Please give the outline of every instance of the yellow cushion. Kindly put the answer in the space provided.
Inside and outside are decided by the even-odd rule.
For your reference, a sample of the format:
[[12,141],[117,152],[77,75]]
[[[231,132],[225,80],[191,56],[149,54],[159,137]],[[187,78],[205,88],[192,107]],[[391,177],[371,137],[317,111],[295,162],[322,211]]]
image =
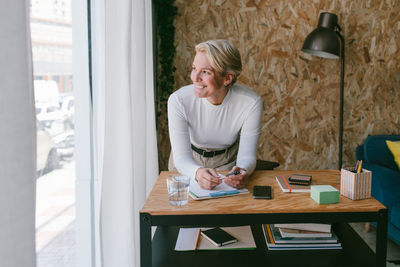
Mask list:
[[395,142],[386,140],[386,143],[388,147],[392,153],[394,157],[394,159],[396,163],[400,170],[400,141]]

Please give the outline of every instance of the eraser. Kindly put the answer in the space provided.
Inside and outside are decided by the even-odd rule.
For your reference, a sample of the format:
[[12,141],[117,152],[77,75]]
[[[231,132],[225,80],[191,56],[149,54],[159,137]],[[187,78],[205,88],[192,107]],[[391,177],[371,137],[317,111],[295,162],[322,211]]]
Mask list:
[[339,190],[330,185],[312,185],[311,187],[310,194],[311,198],[319,204],[325,204],[338,203],[339,201]]

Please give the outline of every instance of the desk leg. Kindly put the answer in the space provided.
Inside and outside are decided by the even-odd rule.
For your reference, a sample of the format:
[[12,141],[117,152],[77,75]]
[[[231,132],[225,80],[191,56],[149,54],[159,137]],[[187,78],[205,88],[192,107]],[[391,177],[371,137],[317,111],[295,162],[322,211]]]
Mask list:
[[377,223],[376,245],[376,266],[386,266],[387,243],[387,231],[388,217],[388,213],[387,209],[383,209],[385,210],[380,210],[379,215],[379,217]]
[[151,224],[150,216],[148,214],[144,213],[140,213],[140,255],[141,267],[152,267],[152,255]]

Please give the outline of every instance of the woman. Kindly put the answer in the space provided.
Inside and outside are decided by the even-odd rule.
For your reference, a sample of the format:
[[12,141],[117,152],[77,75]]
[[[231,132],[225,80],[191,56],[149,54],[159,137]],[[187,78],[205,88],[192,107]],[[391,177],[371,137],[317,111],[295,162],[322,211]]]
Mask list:
[[242,69],[240,54],[237,48],[228,40],[210,40],[199,44],[195,47],[196,53],[192,66],[191,79],[193,84],[183,87],[171,94],[168,101],[168,109],[169,131],[172,150],[169,166],[170,171],[174,169],[174,165],[180,173],[195,179],[203,189],[211,189],[222,182],[217,171],[229,171],[234,174],[227,176],[224,180],[226,184],[238,188],[245,186],[248,178],[255,168],[258,139],[260,134],[260,126],[262,114],[262,100],[255,92],[244,86],[235,84]]

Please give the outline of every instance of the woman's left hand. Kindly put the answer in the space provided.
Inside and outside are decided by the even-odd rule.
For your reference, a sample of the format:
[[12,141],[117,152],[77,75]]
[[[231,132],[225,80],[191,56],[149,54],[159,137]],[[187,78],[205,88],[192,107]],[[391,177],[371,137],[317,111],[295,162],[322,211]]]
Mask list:
[[246,170],[242,168],[236,166],[232,168],[233,169],[229,172],[231,173],[235,172],[239,174],[232,174],[228,176],[224,179],[224,181],[226,184],[236,188],[243,188],[247,183],[248,179],[248,175]]

